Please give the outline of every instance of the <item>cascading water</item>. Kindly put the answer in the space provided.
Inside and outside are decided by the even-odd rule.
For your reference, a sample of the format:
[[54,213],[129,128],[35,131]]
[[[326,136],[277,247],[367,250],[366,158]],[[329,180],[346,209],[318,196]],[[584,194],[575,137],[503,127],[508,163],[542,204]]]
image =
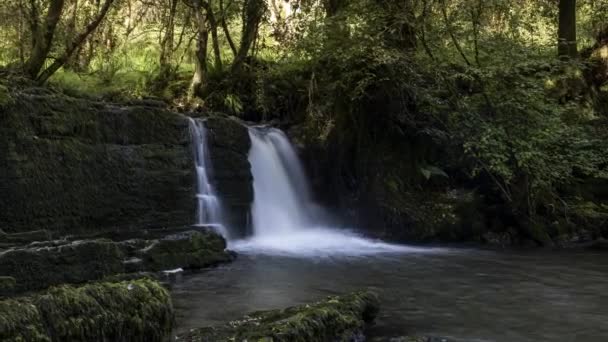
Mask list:
[[209,228],[214,230],[223,236],[228,238],[228,232],[223,223],[221,205],[219,198],[216,194],[210,181],[211,167],[207,145],[207,130],[203,121],[197,119],[189,118],[189,123],[194,149],[194,156],[197,180],[197,194],[196,192],[197,204],[196,219],[195,226]]
[[284,133],[278,129],[253,127],[249,131],[252,144],[249,156],[253,176],[254,198],[252,209],[253,236],[249,240],[233,242],[231,248],[244,252],[260,252],[270,254],[283,254],[307,256],[360,255],[413,250],[412,248],[368,240],[346,230],[329,228],[320,211],[313,201],[305,172],[294,148]]

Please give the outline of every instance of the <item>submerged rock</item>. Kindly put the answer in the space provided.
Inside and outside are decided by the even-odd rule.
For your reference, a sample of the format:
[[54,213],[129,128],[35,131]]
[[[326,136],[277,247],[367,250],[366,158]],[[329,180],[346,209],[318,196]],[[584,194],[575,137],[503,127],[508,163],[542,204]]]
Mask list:
[[169,292],[157,282],[147,279],[115,283],[102,283],[90,284],[81,287],[63,286],[51,288],[47,292],[30,296],[0,301],[0,340],[5,341],[164,341],[171,331],[174,320],[174,312]]
[[179,341],[196,342],[249,341],[287,342],[364,341],[363,330],[366,324],[372,322],[375,318],[379,309],[378,298],[371,292],[359,292],[343,296],[333,296],[314,304],[292,307],[285,309],[256,312],[222,326],[196,329],[178,337]]

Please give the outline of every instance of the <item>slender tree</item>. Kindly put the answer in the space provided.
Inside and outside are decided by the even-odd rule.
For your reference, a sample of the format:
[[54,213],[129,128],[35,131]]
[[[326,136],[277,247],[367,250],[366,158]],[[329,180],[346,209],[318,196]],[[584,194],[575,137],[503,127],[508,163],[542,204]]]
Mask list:
[[197,32],[195,58],[195,69],[188,96],[189,98],[193,98],[199,91],[205,80],[207,72],[207,49],[209,33],[207,23],[206,17],[202,12],[202,5],[201,0],[192,0],[192,8],[194,12],[194,16],[196,21],[196,28]]
[[178,0],[169,0],[169,7],[168,12],[164,17],[164,34],[161,40],[159,64],[160,69],[159,76],[160,83],[164,85],[172,76],[173,70],[172,63],[174,48],[175,26],[175,20],[177,9]]
[[563,58],[573,58],[577,56],[577,48],[576,13],[576,0],[560,0],[559,3],[558,36],[558,55]]
[[58,57],[54,59],[53,63],[35,78],[40,83],[44,83],[58,70],[69,60],[72,55],[86,40],[88,36],[96,30],[105,17],[114,1],[115,0],[105,0],[100,10],[91,22],[86,26],[84,30],[74,37],[71,43],[67,45],[65,51]]
[[237,53],[237,49],[235,43],[234,43],[227,25],[226,18],[229,9],[224,7],[223,0],[219,0],[219,5],[221,17],[220,18],[220,26],[221,24],[226,39],[234,56],[236,57]]
[[243,10],[243,30],[240,45],[232,67],[233,72],[237,71],[242,67],[257,36],[260,23],[266,10],[266,4],[264,0],[246,0]]
[[51,49],[53,38],[55,34],[56,28],[61,18],[64,7],[64,0],[51,0],[47,9],[44,23],[40,23],[39,16],[39,9],[36,0],[30,0],[30,8],[29,17],[32,34],[32,51],[23,68],[26,75],[33,79],[37,78],[42,68]]

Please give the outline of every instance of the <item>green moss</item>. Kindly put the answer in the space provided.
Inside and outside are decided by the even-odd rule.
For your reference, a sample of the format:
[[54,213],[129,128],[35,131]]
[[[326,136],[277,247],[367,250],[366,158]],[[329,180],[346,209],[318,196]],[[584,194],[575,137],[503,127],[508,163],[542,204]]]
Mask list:
[[526,228],[527,232],[534,241],[541,245],[546,246],[552,246],[553,242],[549,234],[545,225],[540,222],[531,222]]
[[191,342],[223,341],[298,342],[351,341],[361,336],[365,324],[371,322],[378,313],[378,299],[374,294],[367,292],[359,292],[343,296],[334,296],[313,304],[287,308],[288,309],[256,312],[246,316],[243,319],[231,322],[225,326],[197,329],[183,336],[179,339]]
[[32,245],[26,248],[17,248],[0,253],[0,267],[4,274],[16,278],[16,292],[31,290],[43,289],[49,286],[65,283],[80,283],[91,280],[97,280],[109,275],[123,272],[124,267],[122,262],[124,255],[115,243],[107,240],[93,240],[66,243],[55,246],[51,244]]
[[174,320],[174,314],[169,293],[157,282],[146,279],[117,283],[98,283],[79,287],[63,286],[52,288],[45,293],[29,297],[0,301],[0,340],[15,341],[163,341],[171,331]]
[[14,101],[11,95],[10,94],[9,89],[4,85],[0,84],[0,108],[3,108],[9,105]]
[[0,276],[0,297],[4,296],[8,296],[14,292],[16,286],[16,282],[15,278],[8,276]]
[[151,270],[160,271],[179,267],[186,268],[201,268],[215,265],[222,262],[227,262],[232,260],[232,256],[226,251],[226,242],[220,235],[210,232],[204,232],[191,231],[168,236],[154,243],[150,246],[140,251],[140,256],[143,260],[144,266],[147,270]]
[[39,226],[54,232],[75,234],[112,229],[133,229],[186,226],[190,224],[195,211],[195,203],[192,199],[194,179],[187,121],[184,117],[142,101],[134,105],[120,106],[66,96],[45,88],[15,89],[13,96],[15,103],[7,107],[0,116],[0,150],[5,152],[0,154],[0,184],[4,185],[0,203],[0,219],[7,233],[24,232]]

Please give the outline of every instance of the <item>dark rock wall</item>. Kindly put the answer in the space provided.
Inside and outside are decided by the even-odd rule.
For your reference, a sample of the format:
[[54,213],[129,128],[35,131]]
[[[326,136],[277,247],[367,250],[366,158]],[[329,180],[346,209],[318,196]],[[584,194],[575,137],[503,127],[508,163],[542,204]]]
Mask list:
[[193,222],[195,209],[194,192],[194,173],[187,119],[160,108],[143,104],[121,107],[66,97],[38,87],[13,94],[10,102],[0,108],[0,228],[9,233],[43,228],[54,231],[74,233],[106,229],[133,229],[188,225]]
[[217,188],[218,194],[222,200],[227,220],[232,233],[238,236],[244,236],[250,234],[250,222],[249,218],[250,206],[253,200],[253,178],[251,172],[251,166],[248,160],[248,155],[251,145],[247,127],[235,119],[218,117],[207,118],[206,125],[209,131],[209,142],[210,155],[213,168],[213,178]]

